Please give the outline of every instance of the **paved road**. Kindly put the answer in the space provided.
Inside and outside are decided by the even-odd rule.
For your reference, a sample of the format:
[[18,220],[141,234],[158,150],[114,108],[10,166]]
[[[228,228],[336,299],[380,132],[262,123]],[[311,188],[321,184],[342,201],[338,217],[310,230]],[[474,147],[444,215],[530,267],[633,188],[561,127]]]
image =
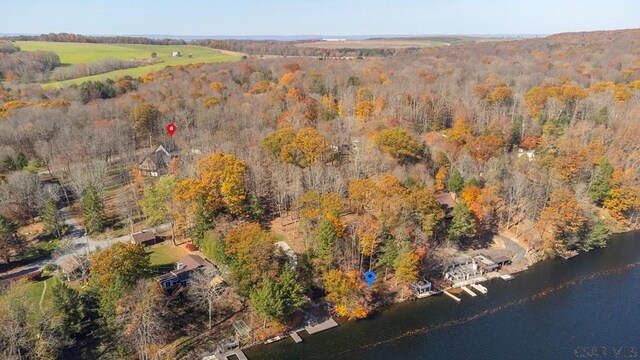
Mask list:
[[510,251],[514,255],[511,261],[515,264],[521,262],[525,264],[529,261],[525,258],[526,253],[526,249],[517,242],[511,238],[505,235],[501,234],[496,234],[495,236],[501,239],[505,245],[506,249]]
[[[118,242],[124,242],[130,239],[130,235],[126,235],[120,237],[102,240],[95,240],[87,236],[86,232],[71,215],[68,208],[63,208],[60,212],[64,218],[64,223],[69,227],[69,231],[66,237],[72,245],[66,253],[55,252],[54,256],[31,263],[18,269],[13,269],[11,274],[0,274],[0,281],[5,280],[42,269],[46,264],[53,263],[60,265],[69,257],[74,253],[81,254],[92,253],[109,247]],[[170,224],[166,223],[155,227],[156,231],[160,232],[170,229]]]

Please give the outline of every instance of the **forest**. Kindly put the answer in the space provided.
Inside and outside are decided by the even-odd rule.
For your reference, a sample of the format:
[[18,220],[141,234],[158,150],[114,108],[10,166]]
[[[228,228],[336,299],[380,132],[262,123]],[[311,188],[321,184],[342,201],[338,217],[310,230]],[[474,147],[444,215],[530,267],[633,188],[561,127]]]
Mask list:
[[[557,34],[544,38],[479,43],[422,49],[383,58],[341,60],[302,56],[293,58],[247,59],[234,63],[179,65],[135,79],[127,78],[57,89],[0,82],[0,243],[5,269],[18,266],[42,243],[65,237],[69,212],[94,239],[167,224],[169,246],[196,249],[213,262],[229,285],[223,296],[208,287],[212,275],[202,274],[194,285],[167,295],[153,279],[159,275],[142,245],[122,242],[79,258],[81,287],[56,276],[50,308],[40,309],[41,317],[27,316],[38,305],[28,302],[16,286],[6,286],[0,298],[0,348],[5,358],[95,357],[108,352],[110,358],[192,357],[208,345],[205,339],[224,339],[229,329],[228,318],[241,316],[256,329],[248,343],[257,343],[295,326],[313,303],[326,302],[335,316],[359,320],[406,296],[410,285],[427,275],[441,274],[443,264],[433,255],[439,248],[481,248],[498,232],[507,231],[525,245],[533,262],[571,251],[585,252],[605,245],[611,233],[638,229],[640,222],[640,30]],[[160,145],[172,142],[180,149],[161,176],[143,176],[140,161]],[[43,223],[43,235],[31,242],[18,229]],[[295,264],[273,244],[285,239],[298,256]],[[454,193],[457,201],[448,213],[437,200],[442,193]],[[373,287],[363,282],[363,273],[373,269],[380,276]],[[173,122],[179,130],[170,138],[164,129]]]

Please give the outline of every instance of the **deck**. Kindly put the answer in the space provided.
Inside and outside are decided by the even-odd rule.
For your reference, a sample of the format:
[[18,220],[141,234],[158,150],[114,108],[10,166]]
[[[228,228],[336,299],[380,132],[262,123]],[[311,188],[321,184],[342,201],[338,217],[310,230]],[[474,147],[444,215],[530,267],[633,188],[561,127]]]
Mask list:
[[297,332],[294,331],[290,333],[291,338],[293,339],[295,343],[301,343],[303,341],[301,337],[299,336]]
[[455,301],[460,302],[461,300],[460,298],[456,296],[445,290],[444,289],[443,293],[448,296],[455,300]]
[[334,319],[330,318],[323,322],[312,326],[305,326],[305,329],[310,335],[313,334],[327,330],[338,326],[338,324]]

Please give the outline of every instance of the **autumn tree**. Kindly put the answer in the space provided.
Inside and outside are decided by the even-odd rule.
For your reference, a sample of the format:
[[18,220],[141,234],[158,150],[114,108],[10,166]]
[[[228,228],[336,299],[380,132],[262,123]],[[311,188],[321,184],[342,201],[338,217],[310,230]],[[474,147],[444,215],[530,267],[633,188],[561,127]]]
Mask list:
[[133,285],[139,279],[148,274],[149,266],[149,255],[144,248],[142,244],[137,244],[126,242],[117,242],[112,246],[96,253],[91,256],[90,274],[91,272],[91,281],[96,284],[101,288],[109,288],[115,285],[117,276],[122,281],[125,286]]
[[631,214],[634,209],[640,208],[640,186],[637,185],[637,180],[635,180],[633,169],[630,168],[625,171],[621,169],[615,169],[610,180],[610,185],[611,189],[609,193],[609,197],[604,201],[604,207],[608,209],[617,220],[623,223],[627,223],[627,217]]
[[161,115],[159,111],[153,104],[148,103],[144,103],[139,105],[133,110],[131,114],[131,118],[133,121],[133,127],[137,136],[139,140],[146,136],[150,138],[154,128],[157,126],[157,122]]
[[359,277],[357,271],[349,270],[345,272],[335,269],[328,272],[323,276],[324,286],[327,293],[326,299],[330,302],[334,303],[336,312],[340,316],[346,317],[349,319],[358,319],[365,318],[369,311],[369,304],[363,286],[364,280]]
[[575,247],[578,240],[576,237],[583,228],[587,220],[576,199],[575,195],[571,190],[564,188],[558,188],[552,192],[546,206],[541,213],[538,221],[541,228],[550,236],[552,240],[560,241],[566,248],[570,249]]
[[321,159],[325,152],[327,151],[328,145],[325,139],[319,131],[314,128],[303,128],[296,133],[296,137],[292,142],[285,145],[281,148],[280,159],[284,162],[290,163],[298,166],[304,168]]
[[376,138],[376,142],[382,151],[388,153],[395,158],[398,162],[402,164],[410,162],[414,162],[422,159],[424,149],[422,145],[412,139],[408,132],[400,128],[394,128],[390,129],[381,130]]
[[241,223],[228,231],[224,239],[226,247],[225,251],[229,259],[229,264],[233,280],[238,284],[240,294],[248,294],[250,289],[258,283],[259,283],[265,274],[272,276],[276,273],[278,266],[275,256],[275,243],[277,239],[273,234],[261,228],[259,224],[255,223]]

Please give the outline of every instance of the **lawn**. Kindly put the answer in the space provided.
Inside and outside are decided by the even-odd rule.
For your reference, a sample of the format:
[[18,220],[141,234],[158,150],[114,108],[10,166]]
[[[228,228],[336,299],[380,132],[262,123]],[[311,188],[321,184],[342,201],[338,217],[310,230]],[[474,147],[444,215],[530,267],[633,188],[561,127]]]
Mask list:
[[[237,61],[241,59],[242,54],[217,50],[202,46],[192,45],[153,45],[131,44],[101,44],[31,41],[19,41],[15,43],[24,51],[52,51],[59,55],[62,63],[68,65],[96,62],[108,58],[124,60],[151,60],[151,53],[155,52],[160,62],[135,68],[118,70],[96,75],[62,81],[45,83],[45,85],[57,87],[69,85],[89,80],[103,80],[109,78],[116,80],[126,75],[137,77],[160,70],[168,66],[198,63],[207,63],[231,61]],[[183,57],[171,57],[172,51],[180,51]],[[192,54],[191,59],[186,55]]]
[[154,273],[158,275],[167,272],[174,268],[177,261],[189,252],[182,246],[174,246],[170,239],[160,244],[154,245],[148,248],[148,252],[150,255],[150,263]]
[[[21,280],[14,285],[18,287],[13,292],[19,296],[24,296],[25,301],[33,305],[33,311],[32,316],[41,317],[42,315],[39,305],[43,290],[46,282],[47,288],[42,303],[43,309],[50,306],[52,297],[52,288],[56,280],[54,277],[50,277],[45,280],[34,281],[28,280]],[[0,301],[5,299],[0,297]]]

